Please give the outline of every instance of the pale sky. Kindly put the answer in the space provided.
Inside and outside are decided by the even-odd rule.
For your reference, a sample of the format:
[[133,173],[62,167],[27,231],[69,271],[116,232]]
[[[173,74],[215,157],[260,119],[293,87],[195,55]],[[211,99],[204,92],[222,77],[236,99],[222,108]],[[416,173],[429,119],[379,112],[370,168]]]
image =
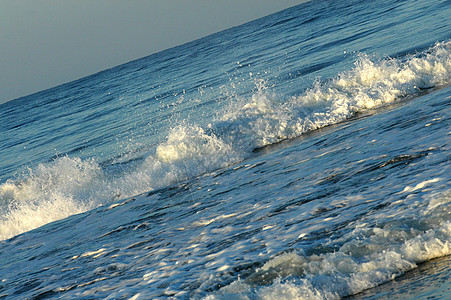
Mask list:
[[202,37],[270,14],[306,1],[299,0],[147,0],[0,0],[0,103],[8,101],[92,74]]

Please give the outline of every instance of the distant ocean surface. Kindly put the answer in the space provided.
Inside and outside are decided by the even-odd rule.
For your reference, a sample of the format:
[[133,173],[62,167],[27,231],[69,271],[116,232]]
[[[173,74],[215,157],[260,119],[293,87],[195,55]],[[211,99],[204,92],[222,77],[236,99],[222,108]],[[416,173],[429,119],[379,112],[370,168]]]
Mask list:
[[335,299],[343,297],[372,299],[417,298],[450,299],[451,289],[451,120],[451,1],[403,1],[395,0],[359,1],[314,0],[228,30],[44,91],[0,105],[0,299]]

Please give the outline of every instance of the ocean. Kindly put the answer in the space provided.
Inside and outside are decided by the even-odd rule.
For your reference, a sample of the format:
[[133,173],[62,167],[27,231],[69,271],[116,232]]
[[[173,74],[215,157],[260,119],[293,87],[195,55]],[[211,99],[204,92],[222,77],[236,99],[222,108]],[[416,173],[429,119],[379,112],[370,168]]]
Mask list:
[[0,299],[281,299],[450,299],[451,289],[451,120],[451,1],[355,0],[313,0],[265,17],[104,71],[0,105]]

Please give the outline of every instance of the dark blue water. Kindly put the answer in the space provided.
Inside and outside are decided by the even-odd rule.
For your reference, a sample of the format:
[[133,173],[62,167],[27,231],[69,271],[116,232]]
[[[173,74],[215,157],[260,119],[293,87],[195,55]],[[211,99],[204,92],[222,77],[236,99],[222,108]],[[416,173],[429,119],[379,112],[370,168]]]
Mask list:
[[[451,2],[445,1],[311,1],[254,21],[48,90],[0,105],[0,275],[0,298],[122,298],[147,299],[171,297],[221,299],[289,298],[322,299],[354,295],[399,277],[402,288],[397,292],[388,287],[366,296],[399,293],[411,297],[444,296],[449,289],[448,262],[437,267],[429,261],[451,254],[450,190]],[[428,293],[420,288],[428,285],[428,277],[442,283]],[[419,266],[430,265],[416,277],[410,275]],[[410,290],[413,281],[422,284]]]

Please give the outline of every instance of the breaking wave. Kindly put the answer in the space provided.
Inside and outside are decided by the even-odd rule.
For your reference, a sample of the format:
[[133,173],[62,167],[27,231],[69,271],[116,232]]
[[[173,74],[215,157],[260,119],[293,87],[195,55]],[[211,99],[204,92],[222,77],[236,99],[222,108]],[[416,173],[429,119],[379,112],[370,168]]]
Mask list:
[[[376,59],[364,54],[360,55],[352,69],[344,72],[326,82],[317,82],[300,95],[283,100],[276,94],[266,89],[264,81],[258,84],[258,91],[248,99],[237,97],[219,113],[217,119],[204,128],[197,125],[181,125],[172,129],[166,139],[131,169],[126,167],[120,173],[107,171],[113,166],[103,166],[95,159],[83,160],[66,156],[58,158],[50,163],[38,165],[35,169],[29,169],[20,179],[10,180],[0,186],[0,239],[6,239],[50,222],[92,209],[100,205],[149,191],[238,162],[250,156],[254,149],[299,136],[307,132],[345,121],[359,113],[389,105],[417,95],[428,89],[449,85],[451,78],[451,41],[438,43],[426,51],[398,58]],[[292,253],[284,256],[289,260],[309,260]]]

